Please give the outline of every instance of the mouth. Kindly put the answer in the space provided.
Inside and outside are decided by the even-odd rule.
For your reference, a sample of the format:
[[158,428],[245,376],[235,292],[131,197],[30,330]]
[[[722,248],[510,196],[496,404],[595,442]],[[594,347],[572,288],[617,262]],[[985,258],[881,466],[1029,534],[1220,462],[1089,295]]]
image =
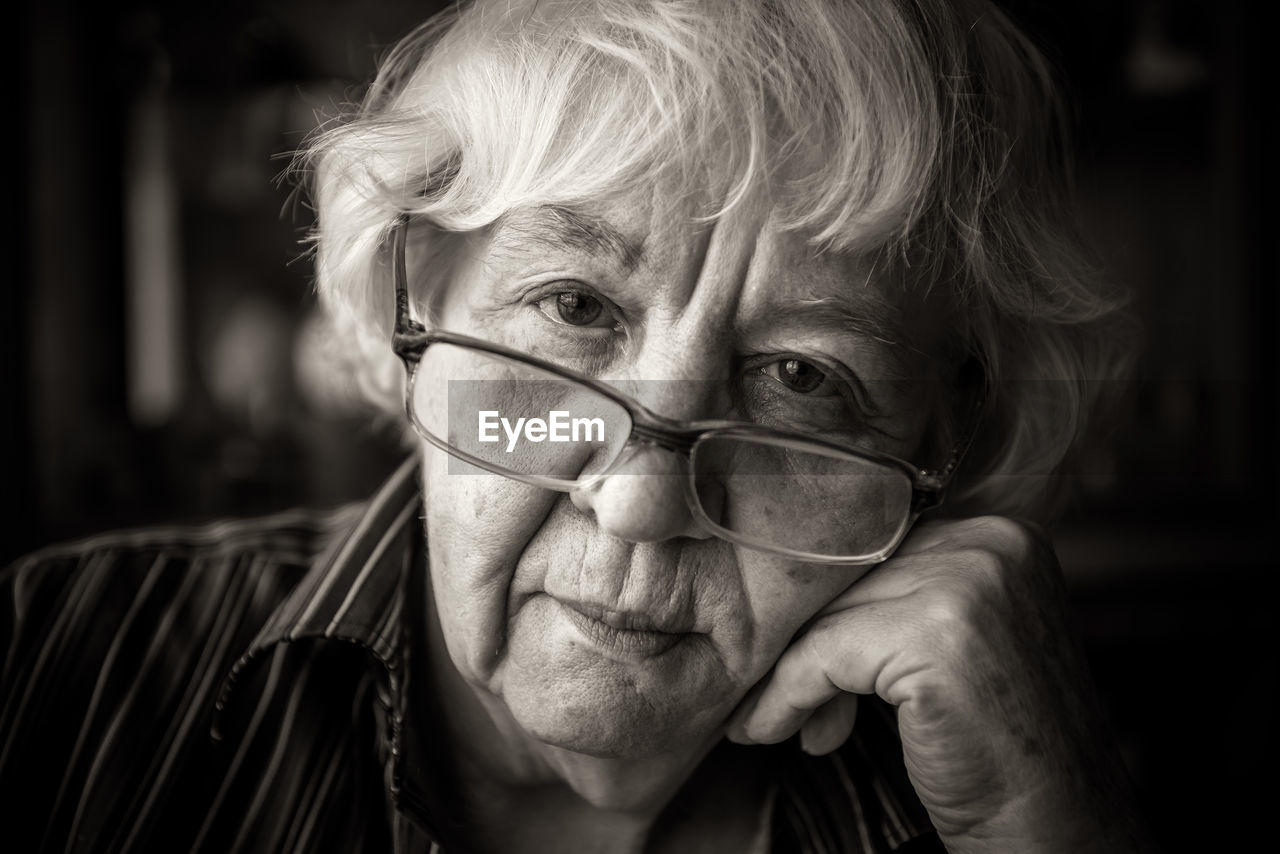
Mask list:
[[587,640],[606,651],[623,657],[640,659],[658,656],[668,651],[693,634],[688,628],[671,622],[660,622],[643,613],[615,611],[596,604],[556,600],[565,614]]

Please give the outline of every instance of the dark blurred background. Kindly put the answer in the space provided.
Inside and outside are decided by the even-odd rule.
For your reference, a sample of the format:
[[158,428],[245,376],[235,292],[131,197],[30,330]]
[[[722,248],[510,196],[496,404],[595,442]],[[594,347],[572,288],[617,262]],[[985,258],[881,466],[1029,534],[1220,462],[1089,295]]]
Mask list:
[[[14,37],[4,55],[14,127],[5,235],[11,241],[0,342],[3,347],[3,469],[7,498],[0,561],[47,543],[112,527],[258,513],[298,504],[329,505],[366,496],[401,456],[396,443],[317,376],[308,356],[320,337],[302,245],[310,213],[280,176],[308,130],[359,94],[381,51],[441,3],[290,0],[210,4],[25,0],[8,13]],[[1005,4],[1063,70],[1079,113],[1079,188],[1085,226],[1114,276],[1130,286],[1146,333],[1137,381],[1124,398],[1125,419],[1099,450],[1056,538],[1081,629],[1156,833],[1172,850],[1247,850],[1268,838],[1275,777],[1278,676],[1273,611],[1277,589],[1268,535],[1278,524],[1280,362],[1269,339],[1279,320],[1275,256],[1262,234],[1272,202],[1275,95],[1264,75],[1262,5],[1235,0],[1083,0],[1069,4],[1019,0]]]

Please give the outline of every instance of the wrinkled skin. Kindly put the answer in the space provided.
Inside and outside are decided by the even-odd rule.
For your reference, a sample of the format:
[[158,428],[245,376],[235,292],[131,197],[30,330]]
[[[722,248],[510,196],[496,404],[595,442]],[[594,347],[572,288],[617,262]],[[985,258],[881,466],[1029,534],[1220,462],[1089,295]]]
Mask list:
[[774,743],[805,727],[818,751],[841,743],[858,694],[876,694],[895,707],[908,773],[937,830],[950,851],[1131,851],[1145,848],[1141,830],[1132,822],[1126,781],[1093,698],[1081,658],[1063,613],[1064,592],[1056,559],[1040,533],[1032,527],[999,516],[920,524],[896,554],[839,595],[806,629],[734,715],[729,738],[745,743]]
[[[642,850],[668,802],[732,721],[729,736],[743,742],[776,742],[804,727],[803,743],[812,753],[835,749],[851,731],[856,694],[876,693],[898,706],[908,769],[939,831],[953,850],[1035,850],[1032,839],[1062,840],[1106,822],[1089,787],[1109,776],[1077,773],[1109,761],[1090,757],[1091,714],[1062,614],[1062,595],[1052,554],[1028,529],[998,518],[924,525],[912,533],[894,558],[876,567],[816,567],[732,546],[703,531],[685,504],[679,456],[650,446],[635,451],[617,472],[586,489],[560,494],[490,475],[452,475],[446,455],[424,444],[426,522],[440,654],[436,670],[477,796],[537,849],[536,824],[555,814],[548,838],[578,837],[583,850]],[[613,380],[717,380],[741,375],[741,354],[800,354],[839,360],[862,379],[921,378],[875,385],[877,449],[909,460],[925,450],[939,402],[932,390],[956,368],[940,361],[946,313],[878,273],[870,259],[823,254],[775,226],[767,203],[751,201],[711,226],[693,227],[685,214],[641,197],[591,207],[639,250],[625,262],[602,249],[546,239],[538,211],[515,212],[506,225],[468,243],[439,307],[440,326],[555,359],[560,335],[591,335],[597,375]],[[703,383],[647,384],[645,404],[666,416],[690,419],[725,416],[726,404]],[[608,325],[566,326],[551,293],[587,292],[609,310]],[[583,613],[624,625],[645,619],[679,638],[671,647],[628,646]],[[867,324],[841,329],[787,311],[852,296],[849,312],[867,311]],[[512,839],[488,839],[490,846],[514,851]]]

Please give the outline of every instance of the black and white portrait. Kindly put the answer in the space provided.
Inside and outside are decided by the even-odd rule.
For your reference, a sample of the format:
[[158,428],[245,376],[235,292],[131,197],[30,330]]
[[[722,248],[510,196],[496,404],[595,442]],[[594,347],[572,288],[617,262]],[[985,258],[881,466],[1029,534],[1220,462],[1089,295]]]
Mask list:
[[0,568],[0,849],[11,852],[807,853],[1028,854],[1266,850],[1270,847],[1276,679],[1270,533],[1277,511],[1276,268],[1263,230],[1272,99],[1263,94],[1261,12],[1241,2],[962,0],[506,0],[189,4],[20,3],[8,60],[16,107],[4,340],[6,506]]

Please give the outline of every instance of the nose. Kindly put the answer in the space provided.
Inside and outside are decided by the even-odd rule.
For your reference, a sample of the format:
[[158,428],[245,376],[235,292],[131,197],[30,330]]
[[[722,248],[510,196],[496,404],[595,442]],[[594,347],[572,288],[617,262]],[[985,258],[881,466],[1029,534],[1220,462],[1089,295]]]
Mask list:
[[706,539],[713,535],[701,523],[688,504],[686,483],[689,477],[686,460],[680,454],[647,444],[634,444],[627,449],[627,455],[610,474],[583,488],[570,493],[573,504],[579,511],[592,518],[603,532],[633,543],[657,542],[680,537]]
[[[569,494],[576,509],[593,519],[603,532],[633,543],[651,543],[677,538],[707,539],[716,536],[701,523],[688,501],[689,460],[686,454],[633,437],[609,475]],[[610,379],[619,389],[658,414],[686,420],[712,416],[729,406],[727,384],[714,368],[725,361],[720,338],[702,329],[664,335],[654,334],[626,371]],[[701,498],[702,507],[709,508],[706,498]]]

